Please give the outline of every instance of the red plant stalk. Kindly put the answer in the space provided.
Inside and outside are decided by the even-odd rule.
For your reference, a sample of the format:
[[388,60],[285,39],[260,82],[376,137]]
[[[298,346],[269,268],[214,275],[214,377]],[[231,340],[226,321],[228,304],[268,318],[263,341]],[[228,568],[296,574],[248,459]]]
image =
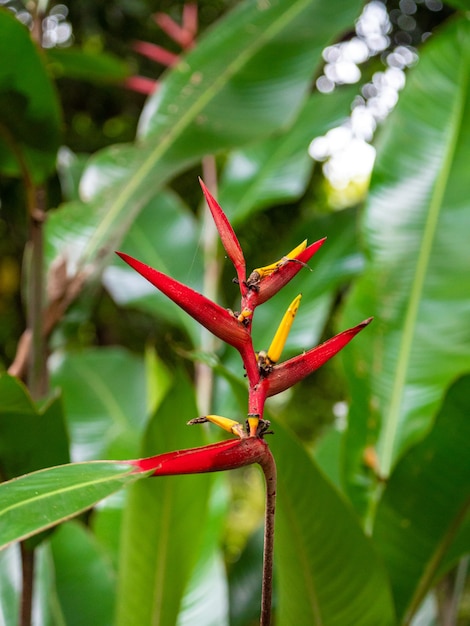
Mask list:
[[269,626],[271,611],[276,469],[274,459],[263,437],[269,432],[269,422],[263,418],[266,399],[291,387],[317,369],[342,349],[364,328],[371,322],[372,317],[340,333],[320,345],[284,362],[277,363],[300,303],[300,295],[290,304],[267,352],[254,353],[251,332],[255,308],[264,303],[295,277],[324,243],[324,238],[307,246],[306,240],[275,263],[256,269],[246,278],[246,265],[242,249],[231,225],[223,211],[201,180],[202,189],[227,254],[234,266],[240,291],[240,311],[235,313],[222,307],[191,288],[123,253],[118,253],[121,258],[212,333],[239,351],[248,378],[248,409],[246,425],[225,417],[209,415],[191,420],[190,424],[209,421],[238,436],[238,438],[196,448],[172,452],[132,462],[137,471],[148,472],[153,476],[223,471],[258,463],[264,472],[266,486],[265,535],[261,616],[261,626]]

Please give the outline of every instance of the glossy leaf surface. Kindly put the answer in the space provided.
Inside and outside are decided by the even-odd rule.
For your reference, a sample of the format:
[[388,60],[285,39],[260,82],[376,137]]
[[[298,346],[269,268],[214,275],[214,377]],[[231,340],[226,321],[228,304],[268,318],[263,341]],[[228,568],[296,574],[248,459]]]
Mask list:
[[380,471],[385,477],[405,450],[424,435],[430,427],[437,407],[450,381],[470,368],[470,309],[468,271],[470,264],[470,249],[467,235],[470,230],[470,205],[467,180],[468,154],[470,147],[470,22],[457,18],[436,34],[423,49],[419,64],[410,72],[406,87],[380,138],[370,197],[364,213],[362,228],[368,261],[366,271],[351,294],[342,323],[355,319],[365,311],[376,318],[371,330],[359,338],[345,359],[351,381],[352,399],[346,457],[347,472],[353,498],[357,503],[362,497],[364,478],[361,466],[364,449],[376,440]]
[[[404,624],[409,624],[431,586],[436,582],[436,578],[449,549],[470,510],[470,465],[467,445],[470,440],[470,405],[469,396],[470,376],[464,376],[451,387],[439,412],[433,429],[425,439],[407,453],[397,465],[387,485],[378,509],[374,531],[374,542],[382,555],[391,580],[398,615]],[[460,546],[461,554],[454,554],[454,559],[463,556],[470,548],[469,543]]]
[[146,374],[143,360],[120,348],[109,348],[105,349],[90,349],[75,353],[54,354],[51,382],[62,390],[72,442],[73,461],[83,461],[116,456],[123,458],[131,458],[138,455],[138,436],[143,430],[150,408],[148,404]]
[[158,190],[166,180],[205,155],[240,145],[273,132],[293,120],[308,90],[323,47],[353,21],[360,5],[346,0],[334,0],[328,6],[308,0],[277,0],[264,6],[251,2],[241,3],[175,67],[166,76],[157,94],[150,99],[143,113],[140,125],[139,142],[136,146],[114,146],[101,152],[92,159],[81,182],[82,199],[93,203],[93,209],[83,208],[82,215],[88,214],[88,227],[74,228],[66,238],[65,244],[76,249],[81,265],[105,258],[111,249],[116,249],[141,208]]
[[[50,545],[53,558],[56,587],[58,599],[66,626],[80,626],[85,623],[103,626],[111,626],[113,621],[115,594],[115,574],[106,555],[93,535],[84,525],[74,520],[61,526],[54,534],[51,539]],[[80,593],[77,594],[77,581],[80,581]]]
[[135,468],[124,463],[109,461],[94,461],[96,462],[71,464],[40,470],[0,484],[0,548],[14,542],[34,535],[84,511],[102,499],[145,475],[133,473]]
[[335,91],[334,97],[316,92],[306,101],[294,123],[282,133],[231,153],[222,175],[219,193],[219,201],[234,225],[242,222],[255,212],[273,204],[293,201],[299,198],[304,192],[315,163],[308,153],[308,147],[311,141],[331,128],[339,125],[349,116],[351,103],[358,88],[354,87]]
[[390,592],[385,572],[374,550],[371,542],[363,533],[353,512],[319,471],[303,447],[283,428],[276,424],[276,434],[270,441],[278,471],[278,501],[276,515],[276,540],[275,551],[278,597],[278,619],[280,624],[298,624],[342,626],[346,623],[358,626],[391,626],[395,623]]
[[20,168],[18,157],[23,162],[23,166],[36,182],[42,182],[54,169],[56,155],[60,139],[60,110],[54,87],[50,80],[42,58],[32,40],[28,30],[9,10],[4,9],[0,11],[0,57],[3,61],[0,68],[0,169],[3,173],[16,176],[26,173]]

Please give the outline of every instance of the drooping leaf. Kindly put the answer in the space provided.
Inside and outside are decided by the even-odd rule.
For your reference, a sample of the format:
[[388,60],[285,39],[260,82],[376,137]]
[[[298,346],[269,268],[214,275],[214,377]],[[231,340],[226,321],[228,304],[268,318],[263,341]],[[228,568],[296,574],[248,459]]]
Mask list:
[[101,152],[91,160],[82,180],[81,189],[83,199],[93,204],[82,208],[81,226],[73,226],[64,241],[65,248],[76,248],[81,267],[98,260],[103,264],[111,249],[116,249],[141,208],[169,178],[207,154],[238,146],[275,131],[293,121],[309,89],[323,47],[352,23],[361,5],[349,0],[333,0],[328,6],[308,0],[276,0],[265,5],[248,1],[242,3],[200,41],[198,45],[167,74],[157,94],[149,100],[142,115],[137,145],[114,146]]
[[86,510],[102,499],[145,475],[135,472],[135,467],[124,462],[102,461],[64,465],[34,472],[0,484],[0,549],[13,542],[30,537]]
[[29,31],[9,10],[0,9],[0,57],[3,61],[0,68],[0,171],[9,175],[21,176],[22,170],[18,159],[21,159],[29,175],[38,183],[43,181],[54,169],[56,155],[60,139],[60,108],[54,87],[50,80],[42,58],[31,38]]
[[[157,623],[161,625],[174,624],[181,607],[182,598],[200,549],[211,479],[205,475],[158,477],[142,481],[140,487],[131,489],[123,520],[117,611],[117,624],[123,626],[133,622],[143,626]],[[183,374],[175,375],[174,384],[150,423],[144,441],[143,455],[156,454],[203,444],[204,435],[202,429],[187,426],[186,422],[197,415],[193,389]]]
[[470,256],[467,233],[470,229],[470,204],[466,174],[470,141],[470,25],[467,19],[455,19],[432,38],[423,49],[419,64],[410,72],[405,89],[380,138],[376,165],[371,184],[371,193],[364,214],[362,228],[368,261],[365,273],[356,285],[348,302],[342,324],[366,312],[376,318],[373,326],[354,345],[345,360],[351,385],[352,401],[345,461],[351,496],[362,510],[366,505],[364,494],[365,475],[361,465],[365,448],[377,442],[380,474],[387,476],[399,457],[430,428],[437,407],[450,381],[470,368],[470,311],[468,271]]
[[300,624],[338,626],[349,624],[356,626],[393,626],[395,622],[390,590],[385,571],[375,553],[370,539],[365,536],[353,512],[319,471],[306,451],[286,430],[276,423],[275,435],[269,442],[276,460],[278,475],[278,499],[276,515],[275,554],[278,601],[277,618],[280,624]]
[[4,373],[0,378],[0,473],[5,480],[40,469],[55,465],[69,462],[68,443],[68,437],[61,399],[55,397],[40,409],[36,408],[27,390],[19,380]]
[[[403,625],[408,625],[431,587],[435,584],[438,573],[442,574],[442,564],[457,534],[470,510],[470,465],[468,451],[468,443],[470,439],[470,402],[468,393],[470,382],[470,376],[464,376],[451,387],[439,412],[433,429],[425,439],[406,453],[397,465],[389,480],[378,508],[374,530],[374,541],[383,558],[390,577],[398,615]],[[470,551],[470,543],[460,544],[461,553],[452,555],[455,559]]]

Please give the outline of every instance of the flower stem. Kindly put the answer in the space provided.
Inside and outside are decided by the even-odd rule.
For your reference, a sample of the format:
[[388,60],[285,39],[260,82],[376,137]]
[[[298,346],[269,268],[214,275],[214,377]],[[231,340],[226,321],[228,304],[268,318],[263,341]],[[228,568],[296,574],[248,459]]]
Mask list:
[[264,545],[263,572],[261,606],[260,626],[270,626],[271,622],[272,593],[273,583],[273,563],[274,541],[275,517],[276,491],[277,479],[276,466],[274,458],[269,448],[267,448],[263,459],[260,463],[265,477],[266,489],[265,521],[264,534]]

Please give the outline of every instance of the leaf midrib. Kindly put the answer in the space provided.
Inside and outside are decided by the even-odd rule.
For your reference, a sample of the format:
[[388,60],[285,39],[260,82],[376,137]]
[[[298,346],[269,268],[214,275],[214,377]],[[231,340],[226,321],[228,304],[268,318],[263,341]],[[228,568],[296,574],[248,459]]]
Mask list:
[[114,221],[118,220],[118,216],[130,200],[133,194],[139,187],[150,173],[155,162],[162,157],[175,140],[201,111],[219,92],[226,83],[265,43],[271,39],[301,12],[311,0],[300,0],[284,13],[261,35],[253,39],[252,44],[229,64],[224,72],[215,78],[212,87],[207,89],[188,109],[178,122],[172,126],[156,145],[147,158],[119,195],[115,203],[110,208],[90,239],[82,255],[82,260],[93,258],[101,246],[100,242]]
[[466,63],[462,62],[459,74],[459,96],[455,101],[450,119],[456,121],[451,126],[453,131],[450,136],[442,167],[436,181],[430,203],[428,216],[411,288],[411,296],[408,303],[398,358],[396,363],[394,383],[390,399],[389,409],[385,419],[385,425],[383,437],[383,447],[380,456],[380,471],[382,476],[389,476],[394,461],[393,456],[396,450],[396,445],[402,401],[403,397],[417,323],[419,306],[422,300],[422,296],[426,274],[429,264],[435,235],[450,172],[457,145],[460,127],[462,123],[466,92],[468,85],[468,77],[466,71]]

